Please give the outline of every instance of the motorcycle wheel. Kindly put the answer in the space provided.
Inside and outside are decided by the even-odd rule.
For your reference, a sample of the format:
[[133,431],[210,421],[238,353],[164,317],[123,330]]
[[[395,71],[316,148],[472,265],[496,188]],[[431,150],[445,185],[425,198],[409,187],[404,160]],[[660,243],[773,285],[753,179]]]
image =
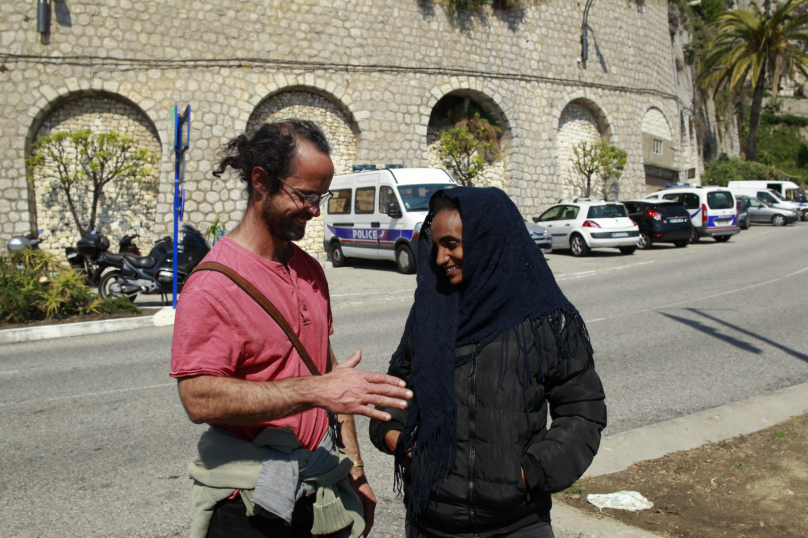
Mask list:
[[[98,290],[101,297],[104,300],[111,298],[126,296],[134,303],[138,293],[131,295],[124,295],[120,290],[120,286],[126,282],[121,275],[121,271],[115,270],[107,273],[103,276],[99,284]],[[113,289],[117,287],[117,291]]]

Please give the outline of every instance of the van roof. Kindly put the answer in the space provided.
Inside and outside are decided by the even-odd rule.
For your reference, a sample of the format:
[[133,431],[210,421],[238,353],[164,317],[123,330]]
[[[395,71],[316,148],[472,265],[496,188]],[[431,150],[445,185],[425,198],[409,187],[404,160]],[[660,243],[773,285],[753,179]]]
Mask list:
[[729,182],[731,188],[749,188],[756,189],[761,187],[752,185],[782,184],[787,189],[799,189],[799,186],[794,182],[787,180],[774,180],[770,181],[760,180],[754,180],[744,181],[734,180]]
[[388,177],[392,176],[396,184],[403,185],[411,184],[442,183],[456,185],[455,181],[445,170],[438,168],[398,168],[394,169],[390,169],[370,170],[338,175],[334,177],[334,181],[338,183],[340,180],[371,176],[376,174],[383,178],[382,173]]

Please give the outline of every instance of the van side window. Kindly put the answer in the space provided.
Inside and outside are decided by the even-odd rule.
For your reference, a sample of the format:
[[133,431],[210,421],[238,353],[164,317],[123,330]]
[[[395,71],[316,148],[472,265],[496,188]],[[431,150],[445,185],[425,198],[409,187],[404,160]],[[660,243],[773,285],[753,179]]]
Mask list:
[[357,188],[355,198],[355,214],[373,214],[375,205],[375,187],[364,187],[362,188]]
[[328,214],[351,214],[351,189],[340,189],[338,190],[332,190],[332,197],[329,198],[328,203]]
[[392,203],[398,206],[398,202],[396,198],[395,194],[392,188],[388,186],[381,186],[379,192],[379,213],[383,214],[387,214],[388,204]]
[[678,202],[681,195],[677,194],[673,193],[675,194],[664,194],[662,198],[666,200],[669,200]]
[[701,204],[700,203],[700,199],[698,195],[694,193],[685,193],[682,198],[682,205],[687,209],[699,209]]

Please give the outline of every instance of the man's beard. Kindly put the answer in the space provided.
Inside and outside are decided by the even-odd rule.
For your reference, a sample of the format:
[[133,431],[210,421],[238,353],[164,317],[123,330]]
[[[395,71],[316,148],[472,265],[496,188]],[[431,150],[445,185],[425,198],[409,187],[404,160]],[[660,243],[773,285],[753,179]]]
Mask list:
[[296,214],[291,215],[286,219],[281,221],[276,217],[272,201],[273,198],[269,197],[265,201],[263,205],[261,214],[263,219],[271,233],[286,240],[293,241],[297,241],[303,238],[305,234],[305,226],[298,226],[293,223],[293,219],[299,216],[308,220],[308,212],[304,210]]

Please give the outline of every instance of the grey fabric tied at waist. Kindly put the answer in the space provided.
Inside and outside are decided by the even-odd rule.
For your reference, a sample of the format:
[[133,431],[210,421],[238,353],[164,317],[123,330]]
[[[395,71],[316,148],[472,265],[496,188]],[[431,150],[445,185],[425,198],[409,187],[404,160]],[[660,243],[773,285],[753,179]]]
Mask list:
[[279,517],[290,523],[296,499],[317,492],[313,506],[314,522],[311,533],[315,535],[333,534],[337,538],[360,538],[364,529],[363,507],[357,495],[348,482],[348,477],[353,464],[349,457],[335,447],[330,437],[326,437],[315,451],[304,449],[291,429],[284,427],[268,427],[249,443],[220,428],[211,428],[203,433],[198,444],[198,454],[189,465],[189,477],[193,480],[191,520],[191,538],[205,538],[216,505],[239,490],[248,516]]
[[291,524],[295,502],[301,498],[315,493],[316,489],[314,484],[305,480],[323,473],[331,463],[332,453],[334,445],[331,436],[326,434],[318,447],[312,454],[308,462],[303,467],[299,467],[298,448],[289,452],[268,448],[265,456],[252,499],[252,501],[271,513]]

